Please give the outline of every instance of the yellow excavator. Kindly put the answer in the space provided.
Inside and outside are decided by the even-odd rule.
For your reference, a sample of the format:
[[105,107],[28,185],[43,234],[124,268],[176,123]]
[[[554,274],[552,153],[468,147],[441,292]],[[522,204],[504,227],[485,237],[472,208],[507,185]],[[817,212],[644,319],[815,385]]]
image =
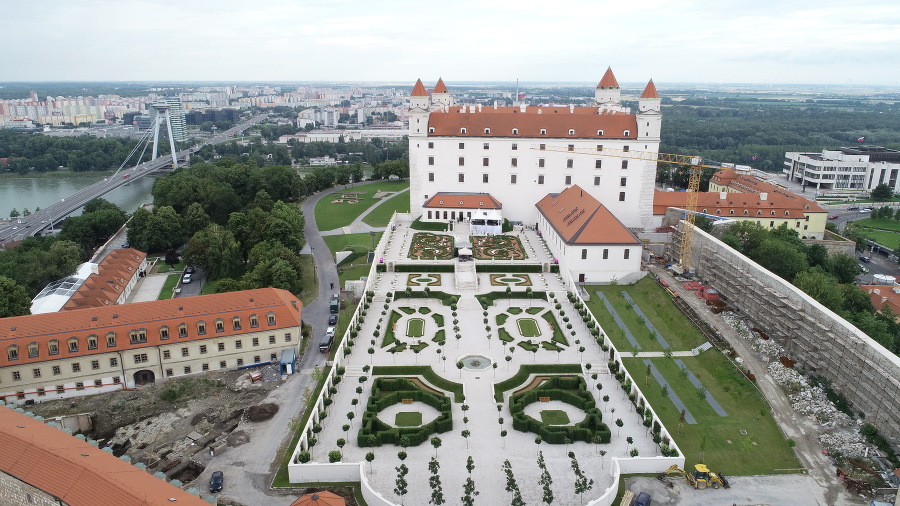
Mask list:
[[681,475],[687,483],[697,489],[705,489],[709,487],[716,489],[721,487],[730,488],[730,485],[726,477],[721,473],[711,472],[705,464],[696,464],[694,472],[690,473],[680,468],[676,465],[672,465],[669,469],[658,477],[661,481],[665,481],[668,475],[674,473]]

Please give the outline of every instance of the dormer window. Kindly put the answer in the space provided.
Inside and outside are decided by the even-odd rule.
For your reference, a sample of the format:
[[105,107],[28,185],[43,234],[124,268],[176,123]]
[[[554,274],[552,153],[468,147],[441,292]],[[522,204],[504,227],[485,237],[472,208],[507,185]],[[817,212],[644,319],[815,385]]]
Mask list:
[[547,133],[546,129],[540,129],[540,135],[546,135]]
[[98,348],[98,337],[95,335],[92,335],[88,336],[88,349],[90,350],[94,350]]
[[276,321],[274,312],[271,312],[267,313],[267,321],[268,325],[272,326],[276,324]]
[[256,328],[259,326],[259,322],[258,315],[254,314],[253,314],[251,315],[250,316],[250,324],[251,328]]
[[785,216],[789,216],[789,211],[785,211]]
[[111,348],[116,346],[116,335],[114,332],[110,332],[106,334],[107,343],[107,347]]
[[629,137],[630,135],[630,130],[624,130],[623,135],[625,137]]
[[484,206],[484,202],[482,201],[480,201],[479,204],[480,206]]
[[440,205],[443,205],[444,203],[443,199],[442,201],[441,199],[439,202]]
[[51,340],[48,344],[48,353],[51,355],[55,355],[59,353],[59,341],[57,340]]
[[34,358],[38,357],[39,353],[39,349],[38,344],[39,343],[33,342],[28,345],[28,354],[29,358]]
[[204,335],[206,332],[206,327],[205,322],[201,321],[196,324],[197,326],[197,331],[199,335]]
[[465,134],[467,133],[467,129],[463,127],[463,128],[460,129],[460,134]]
[[179,338],[186,338],[188,334],[187,333],[187,325],[183,323],[179,325],[178,330],[179,334]]
[[513,128],[512,131],[512,135],[518,135],[519,133],[519,132],[518,128]]
[[490,128],[484,128],[484,134],[489,134],[491,133]]
[[[597,136],[599,137],[604,135],[604,133],[602,129],[598,129],[600,130],[597,130]],[[598,150],[600,150],[599,148]]]
[[435,128],[433,127],[429,127],[428,132],[429,133],[435,133]]
[[240,317],[234,317],[232,321],[233,326],[233,330],[241,330],[241,326],[242,328]]
[[459,202],[460,207],[461,206],[463,205],[463,201],[461,199]]
[[759,216],[762,215],[762,211],[760,210],[758,210],[756,214]]
[[575,130],[573,129],[569,129],[568,131],[568,135],[573,136],[575,135]]
[[721,211],[719,208],[716,212],[717,215],[721,215]]
[[215,320],[215,331],[218,333],[224,332],[224,320],[220,318]]
[[734,210],[732,210],[734,209],[730,210],[729,214],[733,215],[734,214]]
[[169,338],[169,330],[168,326],[164,326],[159,329],[160,334],[160,339],[163,340],[168,340]]
[[773,211],[771,211],[771,215],[774,216],[776,215],[776,213],[773,209]]
[[8,360],[12,361],[14,360],[18,360],[19,356],[18,351],[18,346],[16,345],[12,345],[7,348],[7,350]]
[[69,352],[78,352],[79,347],[78,344],[78,339],[75,337],[73,337],[68,340],[68,348]]
[[749,213],[749,211],[748,210],[744,210],[743,213],[744,215],[748,215]]

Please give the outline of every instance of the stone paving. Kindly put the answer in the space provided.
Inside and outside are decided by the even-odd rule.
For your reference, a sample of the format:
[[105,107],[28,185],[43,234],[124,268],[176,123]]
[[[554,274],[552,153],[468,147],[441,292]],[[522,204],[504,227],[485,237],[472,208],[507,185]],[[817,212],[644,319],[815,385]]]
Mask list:
[[[508,458],[527,504],[540,503],[539,469],[536,464],[537,452],[542,450],[552,477],[557,504],[579,504],[579,499],[574,493],[574,477],[566,451],[574,451],[585,474],[596,482],[587,497],[597,497],[612,484],[610,457],[624,458],[633,447],[642,457],[661,455],[617,380],[607,372],[600,372],[595,380],[590,373],[582,374],[612,434],[612,442],[600,446],[582,442],[565,445],[535,444],[535,434],[515,431],[505,398],[498,411],[492,385],[515,375],[520,364],[592,364],[593,371],[606,371],[607,355],[591,337],[581,318],[573,318],[574,339],[564,330],[571,344],[559,352],[540,349],[533,354],[515,346],[506,346],[498,339],[495,317],[514,305],[524,308],[540,305],[555,311],[546,300],[500,299],[486,311],[490,333],[485,328],[483,311],[473,292],[462,293],[457,308],[460,339],[455,338],[452,310],[437,299],[404,299],[402,293],[406,288],[410,272],[378,273],[374,288],[375,295],[356,343],[345,364],[347,371],[334,396],[316,446],[312,449],[313,461],[326,462],[328,451],[337,450],[337,438],[349,439],[342,449],[344,463],[362,461],[370,450],[376,455],[372,466],[366,466],[366,475],[375,490],[399,504],[401,498],[394,493],[399,446],[390,445],[374,448],[359,448],[355,442],[373,379],[363,368],[373,365],[429,365],[441,378],[462,384],[469,410],[464,412],[461,403],[452,403],[453,430],[437,435],[443,442],[437,451],[428,443],[406,449],[409,492],[403,499],[404,504],[427,504],[431,493],[427,461],[437,453],[444,492],[452,505],[462,494],[466,458],[472,455],[476,467],[472,476],[480,494],[478,503],[491,503],[491,498],[508,498],[500,465]],[[426,323],[426,335],[421,339],[430,345],[417,354],[409,349],[391,354],[381,346],[381,337],[371,338],[380,318],[383,331],[393,310],[411,306]],[[567,315],[577,315],[558,274],[532,274],[533,291],[553,291]],[[391,236],[386,257],[408,250],[411,231],[401,223]],[[478,355],[498,365],[483,369],[457,369],[456,362],[470,355]],[[539,239],[532,231],[519,231],[525,249],[548,258]],[[437,326],[430,317],[434,312],[444,315],[445,345],[430,341]],[[454,293],[452,276],[442,275],[440,284],[428,289]],[[397,341],[413,341],[405,336],[405,324],[399,321]],[[489,274],[478,274],[482,289],[490,286]],[[400,296],[383,309],[388,292]],[[531,317],[543,325],[543,318],[523,312],[520,316]],[[512,291],[525,293],[525,286],[512,286]],[[620,417],[625,424],[621,430],[613,423]],[[432,313],[421,315],[418,309],[427,306]],[[349,437],[341,427],[350,423]],[[634,437],[634,445],[628,445],[625,437]],[[500,438],[500,430],[507,430],[507,437]],[[468,438],[462,436],[463,429],[471,432]],[[542,335],[539,339],[550,341],[550,335]],[[578,352],[579,345],[587,348],[583,354]],[[601,399],[604,395],[611,397],[607,404]],[[530,239],[538,241],[535,249]],[[362,385],[363,394],[355,392]],[[410,410],[407,405],[397,410]]]

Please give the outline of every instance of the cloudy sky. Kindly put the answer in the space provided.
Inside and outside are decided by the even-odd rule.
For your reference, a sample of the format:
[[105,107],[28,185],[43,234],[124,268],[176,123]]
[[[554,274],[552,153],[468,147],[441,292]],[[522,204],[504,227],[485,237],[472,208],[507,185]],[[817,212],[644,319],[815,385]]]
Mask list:
[[896,0],[659,0],[626,1],[588,0],[484,0],[480,1],[342,0],[36,0],[3,2],[0,23],[0,81],[83,80],[204,80],[245,81],[330,80],[412,82],[419,77],[431,83],[441,76],[447,81],[597,81],[610,65],[621,82],[664,82],[862,84],[900,85],[900,3]]

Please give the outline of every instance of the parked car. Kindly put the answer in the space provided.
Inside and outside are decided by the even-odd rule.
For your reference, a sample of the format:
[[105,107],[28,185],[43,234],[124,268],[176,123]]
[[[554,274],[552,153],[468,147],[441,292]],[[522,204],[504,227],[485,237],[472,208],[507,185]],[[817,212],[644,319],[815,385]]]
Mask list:
[[186,274],[183,276],[182,283],[184,284],[188,284],[191,282],[192,278],[192,274]]
[[839,215],[835,214],[830,216],[829,215],[829,220],[835,220],[839,218]]
[[193,266],[187,266],[185,270],[185,273],[188,274],[193,274],[195,271],[195,267]]
[[859,210],[859,206],[849,206],[848,209],[848,211],[855,211]]
[[328,324],[329,326],[333,326],[337,324],[337,319],[338,319],[337,315],[330,315],[328,320]]
[[861,256],[859,258],[862,262],[867,263],[871,262],[871,257]]
[[863,208],[858,210],[860,211],[858,212],[863,213],[869,213],[873,210],[870,208]]
[[211,476],[209,485],[209,489],[211,493],[216,493],[222,491],[224,482],[224,475],[222,471],[214,471]]

